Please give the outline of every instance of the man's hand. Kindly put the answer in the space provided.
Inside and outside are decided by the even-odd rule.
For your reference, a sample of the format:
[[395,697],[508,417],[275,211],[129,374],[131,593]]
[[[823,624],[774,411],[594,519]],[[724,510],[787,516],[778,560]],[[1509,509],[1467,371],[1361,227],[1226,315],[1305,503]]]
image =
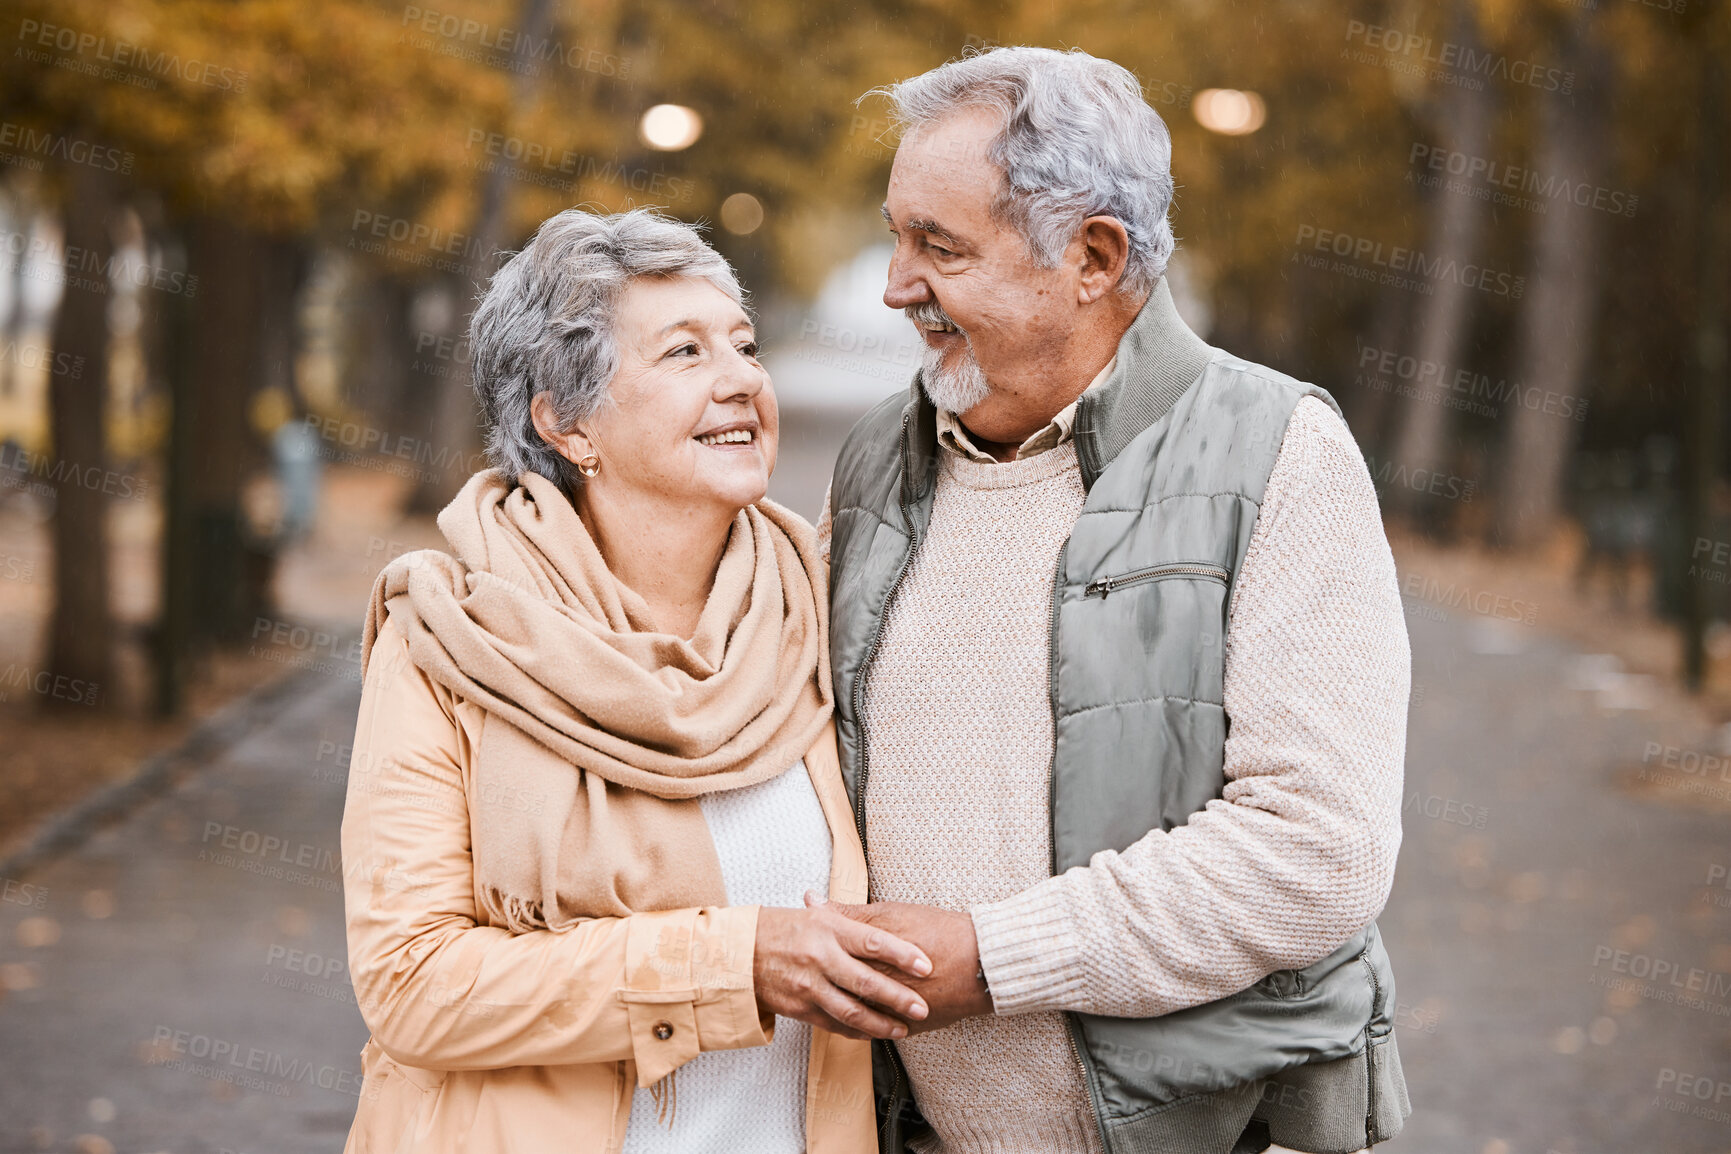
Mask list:
[[924,1000],[930,1012],[923,1020],[908,1022],[911,1033],[918,1033],[940,1028],[963,1018],[993,1013],[993,1005],[986,984],[979,977],[978,941],[970,914],[909,903],[876,903],[860,906],[828,901],[808,893],[807,905],[821,904],[848,917],[883,930],[922,949],[934,967],[928,977],[911,981],[901,972],[895,976]]
[[908,988],[908,978],[931,973],[934,964],[916,947],[881,929],[850,918],[808,895],[807,910],[760,907],[753,960],[753,980],[759,1008],[854,1039],[901,1037],[928,1012],[920,996]]

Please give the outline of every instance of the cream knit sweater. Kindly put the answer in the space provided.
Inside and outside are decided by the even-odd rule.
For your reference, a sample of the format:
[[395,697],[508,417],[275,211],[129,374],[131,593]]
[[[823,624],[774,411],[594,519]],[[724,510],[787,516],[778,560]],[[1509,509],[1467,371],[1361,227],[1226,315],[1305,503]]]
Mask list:
[[[872,771],[865,806],[873,898],[971,910],[997,1013],[898,1043],[918,1104],[938,1134],[927,1150],[950,1152],[1091,1152],[1100,1149],[1091,1107],[1060,1011],[1146,1017],[1221,998],[1276,970],[1317,961],[1380,911],[1389,889],[1400,839],[1399,811],[1410,659],[1395,574],[1369,474],[1348,429],[1322,401],[1305,398],[1293,413],[1235,589],[1227,637],[1224,701],[1230,721],[1224,796],[1173,832],[1154,831],[1124,851],[1098,853],[1087,866],[1049,877],[1048,773],[1052,750],[1047,633],[1055,560],[1085,500],[1072,443],[1004,464],[986,464],[958,453],[946,437],[929,530],[886,614],[882,639],[863,692]],[[818,531],[827,551],[828,500]]]

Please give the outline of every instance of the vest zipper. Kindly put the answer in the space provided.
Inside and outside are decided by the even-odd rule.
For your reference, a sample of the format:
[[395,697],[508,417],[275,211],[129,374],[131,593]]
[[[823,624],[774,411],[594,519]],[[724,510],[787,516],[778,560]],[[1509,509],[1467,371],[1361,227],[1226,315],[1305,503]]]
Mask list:
[[[892,1042],[885,1040],[880,1041],[886,1048],[895,1074],[889,1099],[891,1120],[901,1113],[901,1091],[903,1076],[903,1066]],[[884,1127],[884,1133],[880,1139],[880,1154],[901,1154],[901,1151],[891,1151],[889,1140],[890,1134],[900,1135],[900,1125],[898,1121]]]
[[[909,547],[885,600],[875,633],[855,675],[850,698],[859,730],[859,770],[855,802],[856,826],[864,857],[866,843],[866,827],[864,805],[869,768],[869,756],[863,700],[863,688],[868,668],[881,641],[890,604],[904,579],[917,546],[917,533],[908,499],[907,479],[909,475],[908,454],[910,412],[903,415],[900,442],[903,472],[899,504],[909,536]],[[893,1044],[886,1040],[881,1040],[886,1049],[895,1075],[889,1098],[890,1116],[892,1120],[900,1113],[903,1066]],[[888,1149],[888,1137],[891,1132],[899,1133],[899,1124],[885,1127],[878,1143],[882,1154],[899,1154]]]
[[[1367,1021],[1366,1029],[1365,1066],[1367,1085],[1367,1101],[1365,1127],[1367,1147],[1374,1144],[1374,1137],[1376,1109],[1376,1082],[1373,1057],[1374,1041],[1370,1033],[1370,1025]],[[1365,948],[1357,958],[1365,967],[1370,980],[1373,997],[1371,1013],[1373,1017],[1379,1012],[1382,994],[1380,983],[1375,967],[1368,955],[1370,942],[1367,934]]]
[[[1049,694],[1054,726],[1054,748],[1048,767],[1048,815],[1052,828],[1050,834],[1050,871],[1054,876],[1058,873],[1055,822],[1056,727],[1058,716],[1057,677],[1058,654],[1057,643],[1060,611],[1068,543],[1067,537],[1059,554],[1054,574],[1049,623]],[[1095,1074],[1079,1040],[1080,1025],[1076,1013],[1065,1011],[1063,1015],[1070,1047],[1083,1074],[1090,1112],[1104,1151],[1112,1149],[1102,1122],[1102,1110]]]
[[1112,591],[1129,586],[1170,576],[1187,576],[1206,577],[1225,583],[1229,578],[1229,572],[1224,568],[1213,564],[1198,562],[1187,562],[1161,565],[1101,578],[1087,584],[1084,589],[1084,596],[1091,596],[1097,593],[1104,598]]

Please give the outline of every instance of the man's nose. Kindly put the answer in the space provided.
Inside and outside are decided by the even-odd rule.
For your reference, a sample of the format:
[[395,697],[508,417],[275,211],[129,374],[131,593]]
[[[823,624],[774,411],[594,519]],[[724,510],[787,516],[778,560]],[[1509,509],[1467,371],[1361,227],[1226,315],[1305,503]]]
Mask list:
[[911,263],[902,254],[899,244],[892,256],[888,272],[886,288],[882,298],[886,306],[895,309],[903,309],[932,299],[932,295],[923,278],[912,270]]

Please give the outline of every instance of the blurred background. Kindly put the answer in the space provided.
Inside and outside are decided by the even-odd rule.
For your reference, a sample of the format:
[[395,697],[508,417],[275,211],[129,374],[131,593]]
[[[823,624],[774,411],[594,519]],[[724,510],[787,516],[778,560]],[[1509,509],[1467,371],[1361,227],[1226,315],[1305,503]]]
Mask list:
[[1080,47],[1132,68],[1173,133],[1179,251],[1170,273],[1182,313],[1211,344],[1327,387],[1344,408],[1382,498],[1415,652],[1403,856],[1383,927],[1399,980],[1395,1018],[1416,1112],[1390,1150],[1450,1154],[1731,1151],[1731,491],[1726,488],[1731,13],[1717,0],[1082,0],[1066,5],[900,0],[805,5],[786,0],[0,0],[0,879],[0,1151],[335,1151],[353,1115],[364,1031],[345,972],[337,831],[359,685],[359,627],[372,577],[397,553],[441,544],[431,518],[482,461],[463,333],[478,287],[543,218],[574,204],[608,212],[645,204],[704,225],[750,289],[783,411],[783,455],[771,495],[815,518],[839,441],[869,403],[907,387],[919,353],[911,325],[880,303],[889,247],[878,211],[895,145],[876,87],[996,43]]

